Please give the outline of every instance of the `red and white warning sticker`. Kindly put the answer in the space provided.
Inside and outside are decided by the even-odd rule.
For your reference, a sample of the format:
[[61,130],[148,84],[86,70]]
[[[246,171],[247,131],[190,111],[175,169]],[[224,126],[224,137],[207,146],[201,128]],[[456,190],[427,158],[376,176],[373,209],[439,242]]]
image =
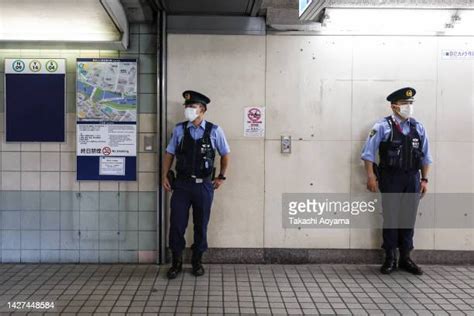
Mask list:
[[265,131],[265,107],[246,107],[244,110],[244,137],[264,137]]

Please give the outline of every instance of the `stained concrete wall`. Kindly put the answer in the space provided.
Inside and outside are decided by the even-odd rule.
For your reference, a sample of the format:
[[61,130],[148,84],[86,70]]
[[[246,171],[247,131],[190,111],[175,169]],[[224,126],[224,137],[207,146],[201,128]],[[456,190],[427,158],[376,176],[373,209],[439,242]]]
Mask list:
[[[474,40],[469,38],[399,37],[261,36],[173,35],[168,36],[168,137],[174,124],[183,120],[181,92],[186,89],[202,91],[211,97],[212,102],[208,108],[207,119],[220,125],[224,128],[231,147],[231,165],[225,185],[216,192],[209,230],[209,247],[373,249],[380,246],[381,238],[380,229],[283,229],[281,222],[281,194],[289,192],[321,192],[356,193],[365,191],[365,175],[359,152],[373,123],[391,112],[385,98],[388,93],[402,86],[414,86],[417,90],[415,117],[424,123],[430,138],[434,162],[429,185],[431,192],[443,193],[472,193],[474,189],[473,176],[474,137],[473,116],[474,60],[444,60],[441,55],[443,49],[473,49]],[[474,250],[473,229],[417,229],[414,245],[419,249]],[[264,139],[243,138],[243,108],[248,106],[266,106],[266,134]],[[289,156],[280,154],[280,135],[292,135],[294,148]],[[187,240],[192,242],[192,234],[189,230]],[[449,208],[441,211],[438,207],[437,212],[449,212]]]

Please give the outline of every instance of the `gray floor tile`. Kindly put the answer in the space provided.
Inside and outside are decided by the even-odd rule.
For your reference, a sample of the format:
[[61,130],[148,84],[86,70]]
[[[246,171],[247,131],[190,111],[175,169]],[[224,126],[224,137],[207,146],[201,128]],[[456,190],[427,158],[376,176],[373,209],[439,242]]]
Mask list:
[[207,277],[197,278],[185,273],[175,280],[166,280],[166,270],[154,265],[134,265],[90,264],[68,265],[46,264],[39,265],[11,264],[0,264],[0,314],[13,312],[4,306],[9,301],[55,301],[55,308],[46,314],[94,314],[138,315],[142,314],[177,315],[268,314],[279,315],[298,314],[315,315],[319,314],[388,315],[473,315],[473,285],[467,281],[474,274],[474,266],[426,266],[424,277],[414,277],[406,273],[394,273],[388,277],[379,275],[372,266],[312,265],[293,266],[289,265],[207,265]]

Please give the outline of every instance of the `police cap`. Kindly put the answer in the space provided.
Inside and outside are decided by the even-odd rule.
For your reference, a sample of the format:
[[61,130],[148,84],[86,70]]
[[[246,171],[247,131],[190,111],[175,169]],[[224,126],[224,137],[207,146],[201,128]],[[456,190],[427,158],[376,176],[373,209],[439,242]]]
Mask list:
[[392,103],[395,103],[396,101],[403,100],[412,100],[416,93],[416,90],[410,87],[406,87],[395,91],[391,93],[391,94],[387,96],[386,100]]
[[204,105],[205,107],[211,101],[208,97],[198,92],[196,92],[191,90],[187,90],[183,92],[183,96],[185,100],[185,105],[190,104],[196,103],[200,103]]

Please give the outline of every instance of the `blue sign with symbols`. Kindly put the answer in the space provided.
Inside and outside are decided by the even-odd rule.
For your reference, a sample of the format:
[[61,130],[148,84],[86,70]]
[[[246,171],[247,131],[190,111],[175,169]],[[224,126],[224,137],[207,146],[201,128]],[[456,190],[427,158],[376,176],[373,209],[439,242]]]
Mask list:
[[66,68],[64,59],[33,58],[29,59],[14,59],[6,58],[5,63],[5,133],[7,142],[65,142],[65,82]]

